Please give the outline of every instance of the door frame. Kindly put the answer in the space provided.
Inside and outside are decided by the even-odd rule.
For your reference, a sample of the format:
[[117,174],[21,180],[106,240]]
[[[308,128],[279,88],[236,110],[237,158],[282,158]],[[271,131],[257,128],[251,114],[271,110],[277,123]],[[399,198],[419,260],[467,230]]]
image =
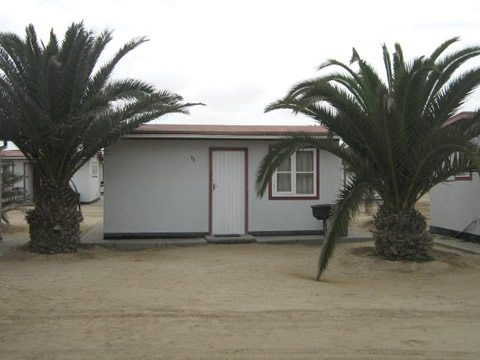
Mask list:
[[209,187],[209,222],[208,226],[209,230],[209,234],[212,235],[213,225],[213,193],[212,189],[213,185],[213,151],[239,151],[244,152],[244,205],[245,209],[244,218],[245,225],[244,227],[246,235],[248,232],[248,148],[236,147],[228,148],[230,147],[209,147],[209,182],[208,180]]

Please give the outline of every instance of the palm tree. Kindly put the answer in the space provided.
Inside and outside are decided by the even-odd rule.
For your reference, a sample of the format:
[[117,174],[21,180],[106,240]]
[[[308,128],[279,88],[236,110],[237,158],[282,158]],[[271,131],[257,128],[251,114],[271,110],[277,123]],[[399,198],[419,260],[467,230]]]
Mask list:
[[182,97],[167,91],[156,91],[153,86],[135,79],[112,80],[111,76],[115,67],[124,56],[148,39],[143,37],[130,40],[108,61],[100,66],[99,58],[112,37],[112,31],[104,31],[98,34],[86,29],[83,23],[73,23],[67,30],[60,44],[52,29],[48,44],[38,41],[33,25],[27,26],[25,40],[12,33],[0,33],[0,131],[2,137],[15,143],[35,168],[41,180],[41,187],[35,199],[35,208],[26,215],[30,228],[30,247],[32,251],[44,253],[75,252],[79,243],[79,224],[82,219],[78,204],[78,195],[69,186],[70,179],[81,166],[101,149],[108,146],[139,125],[168,113],[187,113],[189,107],[196,104],[182,103]]
[[331,220],[319,260],[318,281],[334,251],[336,240],[355,216],[363,200],[376,192],[384,202],[376,214],[374,236],[376,252],[387,259],[396,260],[400,259],[425,260],[430,258],[431,243],[424,217],[414,209],[415,203],[435,185],[458,173],[475,170],[478,163],[477,147],[470,141],[479,134],[478,123],[480,112],[476,111],[447,126],[446,121],[453,116],[480,82],[480,68],[476,67],[459,73],[459,68],[468,60],[480,55],[480,46],[467,47],[445,55],[448,47],[459,40],[454,38],[443,43],[429,56],[415,58],[408,62],[404,60],[401,46],[397,43],[392,57],[384,44],[383,55],[387,81],[382,80],[373,67],[363,60],[354,48],[350,66],[335,60],[330,60],[320,66],[319,70],[332,67],[338,70],[300,83],[292,88],[286,96],[268,106],[265,110],[289,109],[296,113],[302,113],[324,125],[341,138],[342,143],[331,139],[324,140],[304,134],[293,134],[279,141],[263,160],[257,175],[257,194],[263,195],[276,168],[299,148],[312,147],[327,150],[341,158],[348,168],[348,181],[338,198],[331,214]]

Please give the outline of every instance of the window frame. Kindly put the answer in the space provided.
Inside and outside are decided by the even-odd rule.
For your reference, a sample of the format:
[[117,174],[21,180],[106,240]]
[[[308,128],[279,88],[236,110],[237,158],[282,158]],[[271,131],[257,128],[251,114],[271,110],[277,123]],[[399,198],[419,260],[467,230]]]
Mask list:
[[14,174],[15,172],[15,162],[11,160],[6,160],[2,159],[2,165],[1,163],[2,169],[2,171],[8,171]]
[[[319,200],[319,160],[320,154],[318,149],[312,148],[306,148],[298,151],[308,151],[313,153],[313,175],[314,177],[313,182],[314,190],[312,194],[296,194],[296,177],[297,173],[296,168],[296,156],[297,152],[293,153],[291,157],[291,161],[290,170],[291,177],[292,191],[288,192],[280,192],[276,191],[277,181],[277,170],[275,171],[269,184],[269,200]],[[301,173],[306,173],[304,172],[298,172]]]
[[[447,180],[447,182],[464,181],[471,181],[473,180],[473,176],[472,171],[469,172],[459,173],[455,175],[450,176]],[[451,155],[452,159],[455,156],[459,157],[459,158],[464,155],[463,154],[459,152],[457,152]]]
[[93,178],[97,178],[98,176],[99,168],[99,164],[95,162],[92,162],[91,167],[91,177]]

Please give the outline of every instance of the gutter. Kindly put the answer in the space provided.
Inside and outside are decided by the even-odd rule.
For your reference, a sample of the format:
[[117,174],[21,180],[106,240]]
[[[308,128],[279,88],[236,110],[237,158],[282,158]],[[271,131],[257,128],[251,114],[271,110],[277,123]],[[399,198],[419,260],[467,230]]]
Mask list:
[[[281,139],[284,135],[239,135],[217,134],[167,134],[141,133],[136,134],[131,134],[123,135],[121,139],[207,139],[230,140],[277,140]],[[326,135],[314,135],[323,139],[327,139],[329,137]],[[341,139],[337,136],[334,136],[333,139],[337,140]]]

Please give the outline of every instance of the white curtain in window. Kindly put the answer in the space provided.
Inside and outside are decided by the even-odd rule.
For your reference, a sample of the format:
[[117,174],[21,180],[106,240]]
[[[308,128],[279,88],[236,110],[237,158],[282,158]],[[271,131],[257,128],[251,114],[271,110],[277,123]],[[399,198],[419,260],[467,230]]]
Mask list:
[[277,172],[277,191],[282,192],[291,192],[292,188],[291,173],[291,159],[289,159],[285,161],[278,167]]
[[297,194],[313,194],[314,192],[314,178],[313,173],[299,173],[301,174],[296,174],[296,189]]
[[296,194],[314,194],[314,153],[311,151],[300,151],[296,153]]
[[291,182],[291,174],[289,173],[278,173],[277,176],[277,191],[282,192],[291,192],[292,185]]
[[309,171],[313,172],[313,159],[314,155],[312,151],[300,151],[296,153],[296,171],[299,172]]

